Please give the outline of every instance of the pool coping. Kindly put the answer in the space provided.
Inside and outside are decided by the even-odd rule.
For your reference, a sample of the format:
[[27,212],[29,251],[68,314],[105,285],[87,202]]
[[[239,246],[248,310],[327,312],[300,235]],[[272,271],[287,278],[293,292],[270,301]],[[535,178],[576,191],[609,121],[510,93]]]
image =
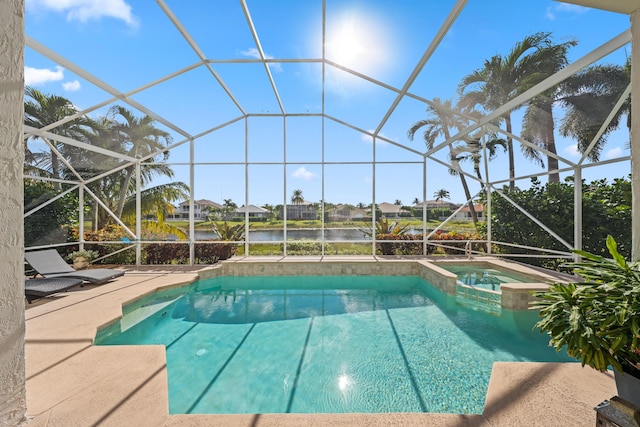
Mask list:
[[[616,394],[612,376],[599,373],[575,363],[494,363],[483,414],[472,415],[417,413],[362,414],[261,414],[239,415],[169,415],[165,353],[163,346],[134,346],[100,347],[91,345],[98,327],[111,323],[122,315],[122,305],[162,288],[184,285],[225,265],[221,264],[196,271],[176,272],[164,267],[151,271],[129,269],[123,277],[105,285],[77,289],[26,311],[26,331],[27,401],[30,426],[67,425],[146,425],[154,426],[221,425],[237,426],[398,425],[488,426],[527,425],[550,425],[560,419],[567,421],[563,425],[584,425],[594,420],[593,406]],[[347,263],[374,265],[417,260],[382,260],[371,257],[367,259],[331,260],[345,267]],[[305,263],[311,260],[295,259],[233,259],[228,263]],[[312,260],[316,263],[330,260]]]

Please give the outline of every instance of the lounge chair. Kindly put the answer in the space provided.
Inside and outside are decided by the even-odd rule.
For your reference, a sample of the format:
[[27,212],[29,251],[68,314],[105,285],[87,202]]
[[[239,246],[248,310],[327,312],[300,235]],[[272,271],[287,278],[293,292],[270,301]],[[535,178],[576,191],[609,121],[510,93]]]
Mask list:
[[45,278],[73,278],[80,279],[95,284],[101,284],[113,279],[124,275],[124,271],[112,269],[91,269],[79,271],[75,270],[68,264],[64,260],[55,249],[48,249],[46,250],[27,252],[25,254],[25,258],[29,265],[38,273]]
[[25,296],[29,304],[31,304],[33,300],[47,296],[67,290],[75,286],[82,285],[84,280],[80,279],[68,278],[58,278],[30,279],[25,276]]

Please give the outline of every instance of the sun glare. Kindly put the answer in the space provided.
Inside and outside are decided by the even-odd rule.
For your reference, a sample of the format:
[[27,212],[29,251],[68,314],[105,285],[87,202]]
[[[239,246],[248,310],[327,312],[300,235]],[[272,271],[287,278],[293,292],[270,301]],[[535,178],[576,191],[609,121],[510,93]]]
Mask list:
[[375,18],[368,14],[358,11],[351,11],[342,13],[327,23],[325,54],[326,58],[343,66],[360,72],[367,73],[379,68],[390,62],[389,57],[388,45],[385,35],[384,26]]

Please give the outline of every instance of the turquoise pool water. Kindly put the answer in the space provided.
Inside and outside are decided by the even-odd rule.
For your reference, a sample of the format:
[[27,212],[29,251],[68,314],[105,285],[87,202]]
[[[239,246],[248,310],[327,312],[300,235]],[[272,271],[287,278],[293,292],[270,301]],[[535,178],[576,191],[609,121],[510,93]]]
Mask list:
[[505,283],[527,283],[540,280],[535,280],[528,276],[508,271],[501,271],[494,268],[490,268],[481,266],[469,265],[449,265],[446,263],[440,263],[438,266],[457,275],[460,283],[470,286],[497,291],[500,290],[500,284]]
[[503,311],[499,317],[458,305],[455,300],[417,277],[395,277],[371,276],[342,277],[319,277],[223,277],[200,281],[189,287],[158,293],[127,307],[121,322],[99,332],[95,342],[100,345],[133,344],[162,344],[166,346],[170,413],[268,413],[423,412],[482,413],[493,361],[570,361],[547,346],[547,338],[533,329],[536,313]]

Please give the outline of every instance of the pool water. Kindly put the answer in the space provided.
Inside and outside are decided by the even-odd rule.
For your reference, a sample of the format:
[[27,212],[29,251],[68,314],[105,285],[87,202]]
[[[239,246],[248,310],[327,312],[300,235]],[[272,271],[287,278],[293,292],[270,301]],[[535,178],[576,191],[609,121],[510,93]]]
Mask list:
[[448,265],[445,263],[440,263],[438,266],[457,275],[459,282],[465,285],[492,290],[499,291],[501,283],[528,283],[540,281],[528,276],[509,271],[501,271],[494,268],[490,268],[481,266],[467,265]]
[[545,336],[532,329],[537,313],[503,311],[499,317],[457,305],[454,297],[446,295],[418,277],[363,276],[347,277],[326,276],[322,277],[223,277],[199,281],[189,287],[157,293],[127,308],[121,322],[99,332],[95,342],[100,345],[161,344],[166,346],[170,413],[282,413],[413,412],[482,413],[493,361],[567,361],[572,360],[548,347]]

